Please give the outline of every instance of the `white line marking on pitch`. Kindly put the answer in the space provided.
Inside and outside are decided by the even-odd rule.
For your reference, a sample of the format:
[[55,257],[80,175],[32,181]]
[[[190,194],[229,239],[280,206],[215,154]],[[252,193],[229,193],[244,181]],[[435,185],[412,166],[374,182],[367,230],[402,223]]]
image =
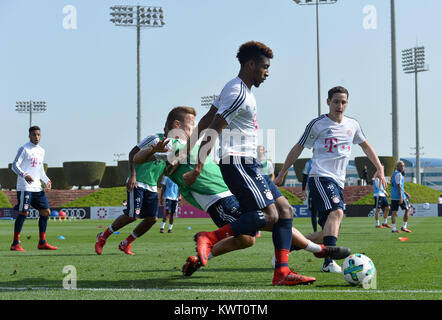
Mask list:
[[114,291],[141,292],[191,292],[214,293],[267,293],[272,292],[279,293],[277,292],[296,293],[306,293],[310,292],[317,293],[391,293],[418,293],[433,294],[435,293],[442,294],[442,290],[374,290],[370,289],[364,290],[365,289],[356,290],[352,289],[338,290],[303,289],[225,289],[202,289],[180,288],[105,288],[79,288],[70,290],[57,287],[49,288],[51,287],[0,287],[0,291],[24,291],[28,290],[57,291]]

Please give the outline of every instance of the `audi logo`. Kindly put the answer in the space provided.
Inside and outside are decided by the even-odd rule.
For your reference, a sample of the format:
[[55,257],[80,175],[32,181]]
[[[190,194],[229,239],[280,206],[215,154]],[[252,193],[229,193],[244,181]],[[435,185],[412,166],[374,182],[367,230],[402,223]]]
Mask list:
[[[86,218],[87,213],[85,209],[83,208],[63,208],[59,210],[66,212],[66,219],[71,218],[82,219]],[[28,218],[32,219],[36,219],[39,218],[39,212],[37,209],[31,208],[29,212]]]

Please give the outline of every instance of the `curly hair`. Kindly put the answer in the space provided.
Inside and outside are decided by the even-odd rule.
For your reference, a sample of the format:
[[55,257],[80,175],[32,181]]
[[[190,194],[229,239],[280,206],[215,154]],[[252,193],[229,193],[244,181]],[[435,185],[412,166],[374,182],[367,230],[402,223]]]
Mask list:
[[260,42],[254,41],[250,41],[241,45],[238,51],[236,56],[238,59],[241,65],[245,64],[248,60],[252,59],[257,60],[262,56],[264,56],[270,59],[274,58],[273,57],[273,53],[271,49],[264,44]]

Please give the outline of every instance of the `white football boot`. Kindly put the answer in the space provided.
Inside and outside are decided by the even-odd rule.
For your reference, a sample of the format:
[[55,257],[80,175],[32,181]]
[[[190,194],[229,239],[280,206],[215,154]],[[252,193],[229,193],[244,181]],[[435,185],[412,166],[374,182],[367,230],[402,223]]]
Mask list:
[[323,265],[321,270],[322,272],[337,273],[342,273],[342,270],[340,266],[333,260],[329,264],[325,266]]

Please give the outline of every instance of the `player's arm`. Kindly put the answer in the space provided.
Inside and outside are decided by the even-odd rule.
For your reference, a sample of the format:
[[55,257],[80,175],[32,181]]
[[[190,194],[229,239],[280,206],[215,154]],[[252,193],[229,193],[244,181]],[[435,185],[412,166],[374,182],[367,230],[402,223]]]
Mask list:
[[47,189],[50,190],[52,186],[51,182],[49,178],[46,174],[44,170],[44,166],[42,165],[41,167],[40,178],[45,184]]
[[371,145],[366,139],[365,141],[359,144],[363,151],[367,156],[372,163],[376,168],[377,170],[374,175],[374,178],[378,177],[379,179],[379,183],[383,185],[384,189],[388,188],[387,187],[387,183],[384,174],[384,169],[374,149]]
[[169,151],[166,147],[170,140],[165,137],[161,140],[156,144],[144,149],[139,150],[134,154],[133,159],[134,163],[139,164],[153,161],[157,159],[155,156],[156,153],[163,153]]
[[42,159],[42,164],[40,168],[40,180],[43,181],[46,186],[47,189],[50,190],[52,186],[51,183],[51,182],[44,169],[43,161],[43,157]]
[[218,110],[214,105],[211,105],[211,107],[207,113],[200,119],[196,128],[188,139],[187,144],[187,154],[190,154],[190,152],[193,148],[198,140],[201,134],[201,132],[208,128],[211,124],[215,118],[216,114]]
[[19,176],[23,177],[29,184],[33,182],[33,178],[29,175],[21,168],[21,164],[23,161],[25,154],[25,150],[22,146],[18,151],[17,154],[12,163],[12,171],[18,175]]
[[299,157],[303,151],[304,147],[298,143],[297,143],[291,150],[287,156],[282,169],[281,170],[278,174],[274,181],[275,185],[282,185],[282,184],[287,173],[289,169],[293,164]]
[[193,184],[196,180],[200,174],[204,165],[205,161],[207,157],[211,152],[214,146],[218,136],[222,131],[223,129],[227,127],[228,123],[221,115],[217,114],[211,123],[208,128],[204,133],[201,144],[199,149],[198,156],[196,160],[197,162],[195,165],[193,170],[188,172],[183,175],[184,182],[189,186]]
[[133,190],[136,186],[136,175],[134,159],[135,154],[141,149],[137,146],[134,146],[129,153],[129,160],[128,158],[129,164],[130,176],[127,182],[126,186],[128,191],[129,191]]

